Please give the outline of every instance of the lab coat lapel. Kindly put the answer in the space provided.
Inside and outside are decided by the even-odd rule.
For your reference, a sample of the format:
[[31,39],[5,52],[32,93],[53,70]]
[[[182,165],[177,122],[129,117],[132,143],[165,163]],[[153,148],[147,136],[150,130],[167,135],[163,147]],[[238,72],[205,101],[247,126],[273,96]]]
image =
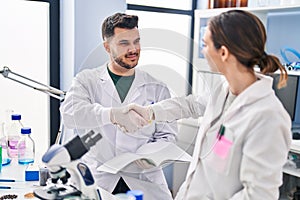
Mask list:
[[124,101],[124,103],[128,104],[129,103],[134,102],[142,95],[146,95],[148,94],[143,93],[143,87],[147,82],[141,71],[137,69],[135,69],[135,76],[134,80],[132,84]]
[[201,124],[197,137],[193,154],[193,161],[191,162],[187,177],[192,174],[195,170],[198,162],[200,158],[201,148],[204,139],[208,131],[211,126],[213,121],[222,113],[224,102],[228,93],[228,89],[225,85],[220,85],[221,89],[217,90],[219,91],[214,93],[208,104],[207,108],[204,115],[206,117],[202,120]]
[[[107,70],[107,65],[103,65],[100,70],[100,80],[102,85],[103,91],[106,93],[103,95],[107,95],[107,97],[110,97],[106,99],[111,99],[115,101],[115,103],[116,103],[120,104],[121,102],[119,95],[113,82]],[[113,103],[112,101],[112,105],[114,105]]]

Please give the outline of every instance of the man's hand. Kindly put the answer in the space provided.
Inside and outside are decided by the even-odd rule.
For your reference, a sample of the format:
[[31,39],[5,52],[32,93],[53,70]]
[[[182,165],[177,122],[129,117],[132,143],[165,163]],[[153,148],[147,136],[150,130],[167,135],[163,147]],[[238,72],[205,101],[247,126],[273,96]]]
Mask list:
[[128,105],[128,110],[132,110],[134,111],[144,118],[144,119],[150,123],[154,118],[154,115],[151,107],[149,106],[141,106],[137,104],[133,103]]
[[135,163],[142,169],[150,169],[156,166],[154,164],[149,162],[148,160],[144,159],[138,159],[140,160],[136,160]]
[[125,132],[134,132],[146,125],[148,124],[148,120],[143,118],[145,117],[144,113],[140,114],[134,110],[132,109],[130,109],[131,103],[130,105],[123,107],[115,108],[111,108],[110,117],[110,119],[112,123],[117,125]]

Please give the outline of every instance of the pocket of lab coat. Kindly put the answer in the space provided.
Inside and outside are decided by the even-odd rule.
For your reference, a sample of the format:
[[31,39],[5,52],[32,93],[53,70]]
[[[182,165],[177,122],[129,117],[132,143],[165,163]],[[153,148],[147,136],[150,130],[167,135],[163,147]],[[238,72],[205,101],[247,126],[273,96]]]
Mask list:
[[215,171],[221,174],[227,175],[229,174],[230,166],[232,162],[233,157],[234,145],[234,141],[233,132],[232,132],[228,129],[226,129],[226,131],[225,135],[221,137],[221,139],[216,138],[216,140],[218,140],[214,146],[210,154],[203,160],[207,166],[208,166]]

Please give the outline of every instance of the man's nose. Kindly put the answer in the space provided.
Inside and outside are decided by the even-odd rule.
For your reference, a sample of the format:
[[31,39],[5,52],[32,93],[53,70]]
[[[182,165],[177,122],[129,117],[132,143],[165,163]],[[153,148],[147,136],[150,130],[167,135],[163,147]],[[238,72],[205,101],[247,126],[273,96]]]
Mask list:
[[130,52],[134,52],[139,49],[139,45],[134,44],[130,44],[128,50]]

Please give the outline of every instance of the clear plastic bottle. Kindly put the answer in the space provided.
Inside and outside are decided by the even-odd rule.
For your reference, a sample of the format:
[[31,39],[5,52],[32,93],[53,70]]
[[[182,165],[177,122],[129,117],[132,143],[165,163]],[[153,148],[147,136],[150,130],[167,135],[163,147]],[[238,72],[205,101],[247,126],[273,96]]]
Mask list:
[[4,125],[6,124],[2,123],[0,129],[0,145],[2,148],[2,166],[4,166],[10,164],[11,160],[12,159],[8,156],[7,147],[7,138],[5,134],[4,127]]
[[11,117],[12,122],[8,125],[7,134],[7,138],[8,154],[10,158],[14,158],[18,156],[18,152],[17,145],[20,138],[20,133],[21,129],[23,126],[21,122],[21,115],[19,114],[12,114]]
[[21,129],[21,134],[22,134],[17,146],[18,152],[18,162],[19,164],[26,165],[34,162],[35,154],[35,145],[34,141],[31,137],[31,128],[25,127]]

